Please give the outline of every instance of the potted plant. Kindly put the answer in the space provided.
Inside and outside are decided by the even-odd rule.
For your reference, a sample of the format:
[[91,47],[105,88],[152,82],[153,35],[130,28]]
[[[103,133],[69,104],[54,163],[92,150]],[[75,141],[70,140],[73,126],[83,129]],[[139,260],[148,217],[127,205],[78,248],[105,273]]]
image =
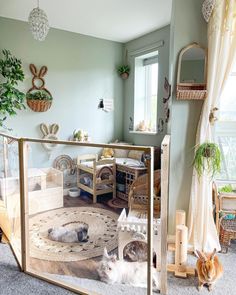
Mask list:
[[121,65],[123,66],[119,66],[117,69],[118,72],[122,79],[127,79],[129,76],[130,70],[130,66],[128,65]]
[[18,82],[24,80],[24,75],[22,67],[22,62],[11,54],[10,50],[2,50],[3,57],[0,61],[0,73],[4,80],[0,84],[0,127],[7,128],[4,126],[4,122],[8,116],[16,115],[18,110],[25,109],[24,101],[25,97],[25,94],[17,89]]
[[28,92],[26,95],[27,103],[28,105],[33,111],[38,112],[44,112],[48,110],[51,106],[53,98],[49,91],[45,89],[41,89],[43,90],[37,90]]
[[226,185],[218,189],[220,190],[217,190],[221,193],[229,193],[233,192],[233,188],[231,184],[227,184],[229,185]]
[[215,174],[220,172],[221,164],[221,153],[219,148],[217,144],[213,143],[204,143],[200,145],[196,151],[194,159],[194,166],[196,170],[199,177],[201,177],[205,171],[213,178]]

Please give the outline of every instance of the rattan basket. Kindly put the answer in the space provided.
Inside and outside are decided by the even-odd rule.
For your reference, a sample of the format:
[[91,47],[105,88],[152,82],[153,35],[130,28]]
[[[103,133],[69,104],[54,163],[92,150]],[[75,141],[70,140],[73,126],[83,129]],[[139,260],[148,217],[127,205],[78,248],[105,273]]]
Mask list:
[[207,94],[206,85],[202,84],[184,84],[180,83],[182,84],[177,84],[177,92],[176,96],[178,100],[204,100],[207,96]]
[[48,110],[48,108],[49,110],[52,104],[52,101],[48,100],[35,100],[27,99],[27,104],[31,110],[33,110],[35,112],[44,112]]
[[230,245],[231,240],[236,240],[236,215],[233,219],[229,219],[221,218],[220,227],[220,242],[226,253],[228,250],[228,248]]
[[[45,112],[50,108],[52,104],[52,96],[50,92],[46,87],[45,89],[45,83],[44,76],[46,75],[47,71],[48,70],[46,66],[42,66],[39,72],[34,64],[30,64],[29,68],[33,76],[32,81],[32,86],[28,91],[26,94],[27,106],[28,104],[29,108],[35,112]],[[33,97],[28,95],[36,93],[38,92],[45,92],[45,97],[44,95],[40,97]],[[51,98],[51,99],[48,99],[48,95]]]

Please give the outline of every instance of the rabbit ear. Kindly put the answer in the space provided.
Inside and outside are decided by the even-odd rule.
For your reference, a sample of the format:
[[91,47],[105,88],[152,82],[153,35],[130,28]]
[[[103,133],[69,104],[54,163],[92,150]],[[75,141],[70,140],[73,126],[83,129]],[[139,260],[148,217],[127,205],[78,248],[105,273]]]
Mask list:
[[31,73],[35,76],[39,75],[37,73],[37,69],[35,65],[34,64],[30,64],[29,68],[30,68]]
[[205,254],[201,252],[198,250],[196,250],[196,251],[198,258],[202,260],[202,261],[206,261],[207,260]]
[[45,76],[48,70],[46,66],[42,66],[39,72],[39,77],[41,78]]
[[54,134],[57,134],[59,130],[59,125],[57,124],[52,124],[55,126],[53,128]]
[[215,247],[210,257],[211,260],[214,259],[214,258],[216,254],[216,249]]
[[59,129],[59,125],[57,124],[52,124],[50,127],[50,133],[56,135]]
[[47,125],[43,123],[41,124],[40,125],[40,129],[45,137],[47,135],[49,134],[49,129]]
[[112,262],[116,262],[117,258],[117,255],[115,254],[110,257]]
[[109,255],[107,251],[107,248],[105,246],[103,256],[105,258],[109,258]]

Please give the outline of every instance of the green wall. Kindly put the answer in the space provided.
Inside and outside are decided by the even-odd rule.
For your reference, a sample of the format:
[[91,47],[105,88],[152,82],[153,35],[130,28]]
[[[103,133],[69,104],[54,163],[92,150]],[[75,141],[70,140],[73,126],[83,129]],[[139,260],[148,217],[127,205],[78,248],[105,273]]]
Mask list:
[[202,2],[194,0],[173,0],[171,27],[170,57],[171,63],[170,69],[173,91],[171,110],[171,120],[168,129],[171,135],[170,168],[169,199],[169,232],[174,234],[175,218],[175,213],[176,209],[182,209],[188,211],[192,176],[193,148],[195,144],[196,131],[202,106],[202,101],[177,101],[175,93],[176,85],[176,79],[178,55],[181,49],[192,42],[197,42],[206,46],[207,42],[207,26],[201,14],[201,8]]
[[169,49],[170,29],[170,25],[163,28],[131,41],[125,44],[124,54],[128,56],[128,62],[131,67],[131,71],[130,75],[128,79],[124,81],[124,139],[129,142],[137,144],[145,145],[160,146],[161,142],[163,138],[166,133],[166,126],[164,126],[164,130],[162,133],[155,135],[144,135],[129,133],[129,118],[132,117],[133,119],[134,105],[134,57],[132,56],[132,52],[142,50],[150,47],[150,45],[157,43],[160,41],[164,41],[164,45],[158,48],[159,56],[158,58],[159,62],[159,77],[158,82],[159,86],[158,95],[158,118],[164,118],[164,114],[162,99],[164,94],[163,91],[164,79],[169,77]]
[[[170,133],[171,139],[169,214],[169,229],[173,234],[175,210],[180,209],[188,210],[191,183],[193,152],[197,125],[202,105],[202,101],[177,101],[175,97],[177,62],[179,51],[185,46],[195,41],[206,46],[206,24],[201,15],[201,1],[191,0],[174,0],[171,25],[129,42],[125,45],[118,43],[55,29],[51,29],[47,38],[44,42],[37,42],[32,37],[27,23],[4,18],[0,18],[0,49],[5,48],[9,49],[18,57],[22,59],[26,75],[26,80],[20,87],[26,91],[31,87],[31,75],[28,68],[29,64],[33,63],[38,67],[44,65],[48,66],[48,73],[46,77],[46,85],[55,98],[52,107],[47,113],[35,113],[28,109],[22,111],[15,117],[8,120],[8,126],[13,128],[13,133],[19,136],[40,137],[39,124],[43,122],[48,123],[56,123],[60,124],[59,138],[66,139],[70,136],[74,129],[79,128],[87,130],[95,142],[107,142],[112,139],[119,138],[136,144],[155,145],[160,145],[166,131]],[[164,132],[155,136],[130,134],[128,130],[129,124],[129,117],[133,115],[133,105],[134,77],[131,63],[131,73],[128,80],[122,81],[116,73],[116,66],[123,62],[123,56],[128,50],[128,59],[132,62],[129,52],[138,50],[162,40],[164,41],[164,46],[159,48],[160,71],[159,84],[159,116],[163,117],[163,107],[162,102],[164,78],[169,77],[173,92],[171,107],[171,116],[167,131],[165,126]],[[113,98],[115,102],[115,112],[106,113],[97,109],[98,100],[102,98]],[[40,165],[46,166],[48,162],[48,156],[39,144],[35,150],[34,157]],[[69,151],[59,150],[60,155]],[[78,152],[86,152],[82,149]]]
[[[45,64],[48,68],[48,72],[46,76],[46,86],[52,94],[54,98],[53,104],[50,110],[44,113],[35,113],[28,108],[24,111],[19,111],[18,115],[7,120],[7,126],[13,129],[13,134],[18,136],[42,138],[39,123],[58,123],[60,127],[59,134],[59,138],[67,140],[72,133],[74,129],[83,129],[87,131],[94,142],[108,142],[113,139],[117,138],[122,139],[123,135],[123,123],[122,119],[123,109],[123,82],[118,75],[115,68],[122,62],[123,46],[121,43],[114,42],[51,28],[45,41],[41,42],[35,41],[31,34],[27,23],[0,17],[0,49],[7,48],[16,56],[22,60],[26,77],[24,83],[20,85],[22,90],[27,91],[31,86],[31,80],[32,76],[29,70],[29,64],[32,63],[39,67]],[[114,99],[114,112],[107,113],[97,108],[98,104],[100,98]],[[39,145],[38,150],[38,161],[42,164],[48,161],[48,156],[45,156],[45,152]]]
[[[11,50],[13,54],[22,59],[25,71],[26,78],[22,88],[27,91],[31,86],[31,74],[28,68],[29,64],[33,63],[38,67],[45,65],[49,68],[46,77],[46,86],[50,90],[54,97],[53,105],[49,111],[41,114],[32,112],[29,108],[24,112],[19,112],[19,115],[8,121],[8,125],[13,128],[18,135],[39,136],[37,125],[42,122],[55,122],[60,124],[60,137],[65,140],[75,128],[81,128],[87,130],[95,141],[105,142],[117,137],[122,137],[122,121],[123,99],[122,101],[123,88],[122,81],[116,73],[116,66],[120,64],[122,60],[122,44],[82,35],[55,29],[51,29],[45,41],[41,42],[35,41],[31,34],[27,23],[4,18],[0,18],[0,48],[6,48]],[[100,98],[113,98],[115,101],[115,112],[107,113],[97,109],[98,102]]]

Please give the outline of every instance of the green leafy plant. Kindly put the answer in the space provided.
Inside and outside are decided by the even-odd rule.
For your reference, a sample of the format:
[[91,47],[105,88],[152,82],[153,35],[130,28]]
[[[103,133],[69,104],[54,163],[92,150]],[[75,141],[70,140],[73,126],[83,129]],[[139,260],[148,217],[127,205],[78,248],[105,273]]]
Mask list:
[[129,75],[130,71],[130,66],[128,65],[121,65],[123,66],[119,66],[117,69],[117,70],[120,75],[126,73]]
[[227,185],[226,185],[220,188],[219,191],[219,192],[223,192],[228,193],[233,192],[233,188],[231,184]]
[[24,81],[24,75],[22,67],[22,61],[13,56],[9,50],[2,50],[3,57],[0,61],[0,74],[3,78],[0,84],[0,126],[6,128],[4,122],[8,116],[16,115],[18,110],[25,109],[24,101],[25,97],[25,94],[17,89],[15,86],[17,86],[19,81]]
[[26,97],[28,101],[29,100],[47,100],[51,101],[53,99],[51,95],[45,91],[43,90],[40,90],[36,91],[27,93]]
[[213,178],[215,174],[220,172],[221,166],[221,153],[219,148],[217,144],[213,143],[205,143],[200,145],[196,151],[194,159],[194,166],[196,170],[199,177],[201,177],[205,171]]

